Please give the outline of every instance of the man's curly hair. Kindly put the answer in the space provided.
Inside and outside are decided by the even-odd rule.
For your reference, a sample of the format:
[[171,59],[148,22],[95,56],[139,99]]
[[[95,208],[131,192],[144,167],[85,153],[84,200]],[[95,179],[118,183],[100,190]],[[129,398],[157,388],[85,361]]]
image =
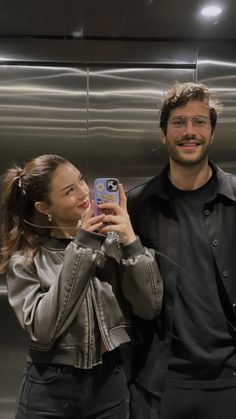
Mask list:
[[160,122],[159,126],[163,131],[165,135],[167,130],[167,125],[170,113],[174,109],[185,105],[192,100],[201,102],[209,106],[210,116],[210,120],[212,132],[214,132],[219,114],[222,109],[222,105],[216,98],[214,92],[210,92],[207,86],[201,83],[197,84],[197,83],[186,82],[188,83],[176,83],[168,90],[164,96],[161,107],[160,112]]

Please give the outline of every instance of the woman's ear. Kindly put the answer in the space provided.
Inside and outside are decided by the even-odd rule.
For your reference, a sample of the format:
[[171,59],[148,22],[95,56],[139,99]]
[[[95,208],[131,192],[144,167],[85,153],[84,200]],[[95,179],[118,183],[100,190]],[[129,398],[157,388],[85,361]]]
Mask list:
[[41,213],[47,215],[49,211],[48,204],[44,203],[46,202],[37,201],[34,205],[36,210]]

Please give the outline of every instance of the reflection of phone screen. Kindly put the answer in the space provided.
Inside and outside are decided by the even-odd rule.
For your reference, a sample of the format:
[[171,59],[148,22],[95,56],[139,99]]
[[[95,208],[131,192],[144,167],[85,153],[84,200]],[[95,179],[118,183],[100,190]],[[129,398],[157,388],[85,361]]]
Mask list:
[[119,182],[117,178],[96,178],[94,184],[94,196],[96,207],[96,208],[95,212],[97,216],[103,212],[107,213],[111,213],[113,211],[111,210],[102,210],[98,208],[98,205],[103,203],[110,202],[116,203],[119,204]]

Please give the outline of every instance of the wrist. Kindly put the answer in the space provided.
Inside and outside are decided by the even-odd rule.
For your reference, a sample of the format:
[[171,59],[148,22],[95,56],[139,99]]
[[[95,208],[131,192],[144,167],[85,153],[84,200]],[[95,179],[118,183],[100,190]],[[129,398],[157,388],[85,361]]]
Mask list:
[[136,236],[134,234],[130,235],[128,238],[127,236],[127,240],[124,240],[126,241],[122,243],[123,246],[127,246],[134,242],[136,240]]

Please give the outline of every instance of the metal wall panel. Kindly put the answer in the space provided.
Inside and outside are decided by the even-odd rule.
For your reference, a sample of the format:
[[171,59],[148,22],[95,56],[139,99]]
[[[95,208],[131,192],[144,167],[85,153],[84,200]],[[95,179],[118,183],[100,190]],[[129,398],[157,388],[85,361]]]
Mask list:
[[4,279],[0,280],[0,319],[1,323],[0,330],[0,378],[0,419],[13,419],[16,399],[19,390],[23,367],[25,364],[27,344],[27,339],[25,334],[17,322],[15,316],[8,303],[7,297],[7,293]]
[[118,176],[123,182],[126,188],[155,174],[166,159],[165,152],[161,145],[159,126],[159,108],[163,93],[170,84],[176,81],[194,81],[196,75],[194,69],[132,67],[117,67],[89,68],[89,101],[88,124],[88,154],[89,176],[91,180],[95,175]]
[[[174,81],[203,81],[218,93],[225,105],[218,125],[212,157],[227,169],[236,172],[235,138],[236,134],[235,106],[236,101],[235,78],[236,58],[233,44],[216,45],[199,44],[198,60],[196,50],[188,44],[187,48],[180,44],[175,48],[173,43],[153,43],[106,43],[92,42],[87,49],[85,43],[69,43],[60,41],[55,48],[55,42],[44,43],[44,50],[33,50],[33,46],[43,43],[28,42],[27,54],[22,42],[12,50],[5,48],[0,41],[0,58],[9,62],[0,66],[0,173],[14,161],[21,162],[42,153],[54,153],[61,154],[79,166],[91,185],[95,176],[119,176],[126,189],[157,173],[168,158],[160,142],[159,117],[159,107],[164,92]],[[7,302],[6,290],[4,278],[0,278],[0,318],[3,319],[0,329],[1,346],[0,351],[0,419],[14,419],[13,412],[26,354],[26,338]],[[66,51],[66,45],[71,45]]]
[[85,170],[86,158],[87,114],[87,69],[61,66],[56,67],[50,66],[28,65],[8,66],[0,66],[0,133],[1,157],[0,168],[1,172],[14,161],[20,162],[42,153],[54,153],[61,154],[82,166]]
[[[19,163],[42,153],[55,153],[63,155],[79,166],[91,184],[95,176],[104,175],[112,175],[120,177],[126,187],[156,173],[159,164],[163,163],[162,152],[159,148],[158,109],[163,92],[169,84],[177,80],[194,80],[195,74],[193,69],[181,69],[129,67],[123,68],[116,66],[109,68],[90,68],[89,73],[85,66],[80,68],[57,66],[22,65],[0,66],[0,138],[1,150],[0,169],[2,173],[13,161]],[[17,322],[14,314],[8,304],[4,276],[0,280],[0,317],[4,322],[0,329],[1,344],[0,355],[0,376],[5,378],[0,382],[0,419],[13,419],[15,404],[27,351],[26,337]]]
[[216,92],[217,96],[224,105],[219,119],[215,137],[215,142],[212,147],[211,156],[214,160],[220,164],[222,168],[236,174],[236,146],[235,142],[236,138],[236,54],[235,43],[218,43],[215,45],[205,43],[199,45],[198,66],[197,76],[199,81],[204,83]]
[[[0,144],[1,148],[0,165],[1,173],[14,162],[20,163],[40,154],[46,153],[61,154],[76,164],[86,173],[87,167],[87,152],[86,148],[87,140],[87,71],[85,67],[77,68],[60,66],[56,67],[31,65],[0,66]],[[1,323],[0,330],[0,419],[13,419],[16,400],[20,384],[23,367],[25,363],[27,346],[25,333],[21,329],[8,303],[4,275],[0,279],[0,319]]]
[[44,64],[52,63],[59,66],[63,63],[68,63],[77,65],[82,63],[93,64],[121,64],[128,63],[133,65],[137,64],[158,65],[184,65],[188,66],[192,65],[196,65],[197,51],[197,44],[194,42],[157,41],[149,42],[142,41],[136,42],[131,41],[93,40],[64,40],[42,39],[30,39],[0,38],[0,61],[3,63],[46,63]]

